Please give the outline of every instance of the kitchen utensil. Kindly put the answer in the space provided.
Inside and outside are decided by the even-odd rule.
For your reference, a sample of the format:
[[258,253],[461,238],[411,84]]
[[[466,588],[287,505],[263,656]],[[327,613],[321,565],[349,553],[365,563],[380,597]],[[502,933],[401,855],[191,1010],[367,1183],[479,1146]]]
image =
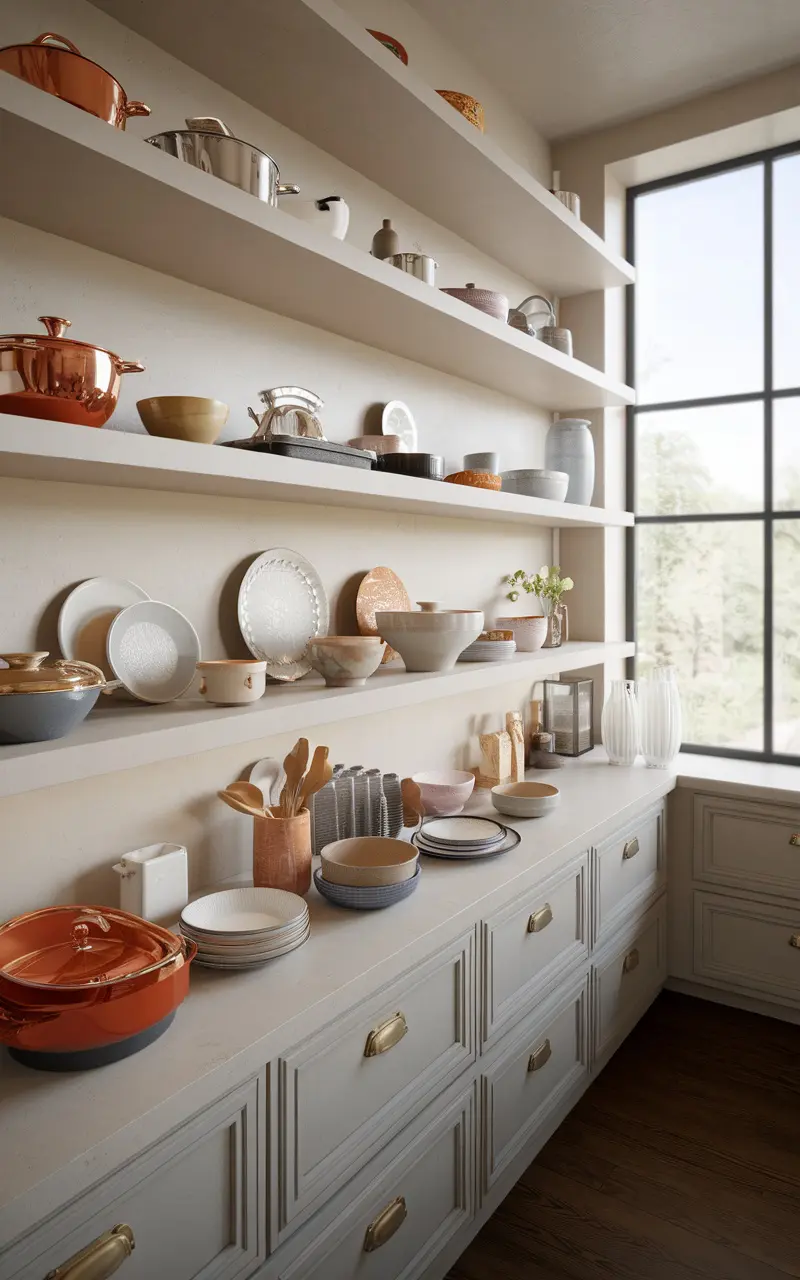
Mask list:
[[411,778],[404,778],[400,785],[402,799],[403,817],[403,825],[408,827],[419,825],[423,819],[424,810],[420,786]]
[[377,611],[376,625],[387,642],[400,653],[409,672],[443,671],[452,669],[460,653],[477,638],[483,628],[484,614],[480,611],[449,610],[432,613],[388,611]]
[[438,264],[434,258],[428,255],[412,252],[397,252],[385,258],[391,265],[431,286],[435,286]]
[[500,491],[502,484],[500,475],[478,471],[464,470],[445,477],[445,481],[453,484],[492,491]]
[[395,38],[377,30],[367,29],[368,32],[405,65],[408,65],[408,55],[403,45]]
[[243,781],[239,780],[229,784],[226,791],[238,797],[259,811],[263,815],[267,806],[267,800],[261,788],[250,781]]
[[348,445],[355,449],[369,451],[377,455],[407,451],[407,446],[399,436],[385,435],[363,435],[348,440]]
[[118,81],[98,64],[83,56],[71,41],[54,33],[42,33],[29,44],[13,45],[0,49],[0,69],[5,71],[107,122],[123,131],[129,118],[150,115],[150,108],[141,102],[129,100]]
[[265,815],[263,806],[255,806],[239,795],[227,789],[224,789],[217,792],[218,797],[231,808],[238,812],[254,818],[263,818]]
[[288,548],[278,547],[264,552],[250,565],[243,578],[238,597],[238,617],[240,629],[250,652],[257,658],[267,662],[267,674],[274,680],[291,682],[308,673],[311,668],[307,653],[308,640],[327,633],[329,618],[329,609],[327,595],[317,572],[306,558]]
[[273,158],[258,148],[235,137],[223,121],[214,117],[186,118],[186,130],[166,131],[147,138],[147,142],[165,153],[206,172],[254,196],[271,206],[277,207],[279,196],[298,194],[299,186],[281,183],[279,167]]
[[441,291],[506,324],[508,318],[509,304],[507,296],[499,292],[476,287],[472,281],[461,287],[444,288]]
[[453,107],[470,123],[483,133],[485,129],[485,113],[482,104],[472,96],[456,91],[439,89],[436,92]]
[[151,920],[168,919],[171,923],[188,902],[188,860],[186,847],[178,844],[160,843],[151,845],[124,854],[112,869],[120,876],[120,906],[123,911]]
[[416,452],[403,452],[378,455],[376,470],[381,471],[435,481],[442,481],[444,477],[444,460],[442,456]]
[[[360,633],[365,636],[378,636],[375,613],[379,610],[411,610],[411,602],[404,584],[389,567],[380,566],[369,571],[362,580],[359,586],[356,599],[356,617]],[[397,657],[396,652],[387,645],[382,661],[385,663]]]
[[383,219],[382,226],[373,236],[370,254],[380,260],[384,260],[400,252],[399,236],[393,227],[390,219]]
[[108,659],[114,673],[132,695],[142,701],[153,703],[169,702],[184,694],[193,681],[200,656],[200,643],[194,627],[180,611],[165,603],[149,600],[130,605],[116,616],[108,630]]
[[66,659],[86,661],[103,670],[108,679],[112,676],[107,654],[107,638],[110,625],[119,612],[130,605],[151,598],[136,584],[127,580],[102,577],[85,580],[67,596],[59,612],[57,633],[61,653]]
[[449,848],[426,843],[423,830],[415,834],[410,838],[424,856],[447,860],[458,861],[469,861],[500,856],[514,849],[520,842],[521,836],[511,828],[506,828],[506,834],[500,842],[487,847],[469,849],[465,847],[457,851]]
[[503,472],[501,478],[503,491],[561,503],[565,500],[570,479],[566,472],[560,471],[526,468]]
[[534,294],[527,297],[515,307],[510,309],[508,317],[509,325],[535,337],[540,329],[548,324],[555,325],[556,319],[554,308],[550,300],[546,296]]
[[307,738],[300,738],[284,760],[284,768],[286,780],[280,799],[279,805],[281,816],[286,817],[294,816],[302,782],[307,767],[309,746]]
[[341,196],[334,195],[314,200],[293,200],[289,207],[292,214],[305,222],[310,223],[339,240],[344,240],[348,229],[350,210],[346,202]]
[[553,325],[547,325],[538,330],[538,336],[540,341],[569,357],[573,356],[573,346],[572,333],[570,329]]
[[358,887],[339,885],[325,880],[320,869],[314,872],[314,884],[320,894],[335,905],[354,910],[377,910],[391,906],[409,897],[417,888],[421,879],[421,871],[418,862],[415,873],[409,878],[393,884],[373,887]]
[[190,963],[196,953],[195,944],[128,913],[112,908],[71,905],[51,907],[18,917],[0,927],[0,1038],[18,1061],[42,1069],[60,1071],[90,1068],[118,1060],[153,1042],[166,1029],[188,990]]
[[313,668],[323,676],[328,687],[354,687],[364,685],[367,679],[382,663],[385,650],[385,643],[379,637],[355,636],[325,636],[310,639],[308,646],[308,657]]
[[318,745],[315,749],[311,764],[301,786],[300,795],[300,808],[305,807],[313,796],[332,778],[333,770],[328,760],[329,750],[327,746]]
[[273,887],[304,895],[310,889],[312,852],[311,847],[310,814],[307,808],[300,809],[296,797],[294,807],[289,817],[275,811],[258,817],[254,824],[253,839],[253,885]]
[[511,630],[514,635],[517,651],[523,653],[535,652],[542,647],[547,633],[547,617],[543,615],[530,615],[522,617],[497,617],[496,622],[499,627]]
[[474,775],[465,771],[453,770],[449,771],[429,771],[412,774],[412,781],[419,786],[424,814],[428,817],[442,817],[461,813],[474,788]]
[[260,414],[248,406],[248,415],[256,425],[256,430],[250,439],[251,443],[269,440],[277,436],[283,439],[291,437],[303,437],[311,439],[324,440],[324,432],[318,416],[325,404],[316,393],[300,387],[284,386],[263,390],[257,394],[265,407]]
[[23,654],[1,654],[0,659],[8,666],[0,669],[0,744],[7,745],[53,740],[65,736],[89,714],[102,690],[114,686],[107,684],[103,671],[89,663],[58,660],[50,665],[44,665],[47,652]]
[[71,321],[59,317],[42,316],[38,319],[45,325],[47,336],[36,334],[0,334],[0,412],[99,428],[107,422],[116,407],[122,374],[144,372],[144,366],[135,361],[125,361],[107,350],[63,337]]
[[381,431],[383,435],[389,435],[398,436],[410,453],[417,450],[418,437],[416,424],[410,409],[404,402],[394,400],[386,403],[383,408],[381,415]]
[[321,849],[321,875],[327,882],[354,887],[373,887],[397,883],[410,878],[416,873],[418,852],[405,840],[366,836],[337,841]]
[[266,807],[278,804],[281,790],[285,784],[285,775],[282,765],[277,759],[266,757],[254,763],[251,767],[248,774],[248,780],[260,789]]
[[467,454],[463,459],[463,466],[465,470],[497,474],[499,470],[499,454],[494,451],[486,451]]
[[521,781],[495,786],[491,791],[491,797],[494,807],[501,813],[516,817],[540,817],[554,809],[560,802],[560,793],[558,788],[549,784],[529,781]]
[[204,444],[214,444],[229,417],[229,407],[221,401],[204,397],[175,395],[169,396],[153,397],[137,401],[137,411],[148,433],[153,436]]
[[245,705],[258,700],[264,695],[266,684],[266,661],[225,659],[198,662],[196,668],[201,677],[198,691],[208,702],[220,705]]
[[550,189],[551,194],[576,217],[580,220],[580,198],[578,194],[574,192],[561,189]]

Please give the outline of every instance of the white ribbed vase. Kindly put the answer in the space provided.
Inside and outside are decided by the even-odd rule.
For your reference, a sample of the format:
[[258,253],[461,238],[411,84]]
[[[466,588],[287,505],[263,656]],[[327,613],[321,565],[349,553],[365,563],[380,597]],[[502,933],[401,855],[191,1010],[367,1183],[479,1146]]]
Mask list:
[[602,739],[610,764],[621,765],[633,765],[639,750],[640,726],[635,682],[631,680],[614,680],[611,684],[611,690],[603,708],[601,722]]
[[666,768],[678,754],[682,739],[682,713],[675,666],[656,667],[648,677],[639,682],[639,695],[641,750],[647,766],[651,768]]

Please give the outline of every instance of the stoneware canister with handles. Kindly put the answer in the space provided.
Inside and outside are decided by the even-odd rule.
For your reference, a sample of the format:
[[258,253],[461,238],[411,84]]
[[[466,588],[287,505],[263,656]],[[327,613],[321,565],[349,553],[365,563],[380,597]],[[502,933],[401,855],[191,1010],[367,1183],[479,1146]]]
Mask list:
[[240,660],[213,660],[197,662],[197,671],[200,677],[199,694],[209,702],[218,705],[242,705],[254,702],[264,695],[266,684],[266,662],[254,659]]
[[548,431],[545,447],[545,468],[567,473],[570,477],[565,501],[589,506],[593,494],[595,478],[595,458],[594,443],[588,420],[564,418],[555,421]]

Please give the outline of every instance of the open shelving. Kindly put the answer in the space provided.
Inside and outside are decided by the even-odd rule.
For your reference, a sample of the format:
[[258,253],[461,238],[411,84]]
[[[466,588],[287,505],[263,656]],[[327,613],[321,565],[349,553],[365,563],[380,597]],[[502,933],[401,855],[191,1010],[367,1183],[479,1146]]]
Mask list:
[[157,438],[107,429],[102,430],[0,414],[0,476],[273,501],[308,502],[322,505],[560,528],[622,526],[632,523],[633,517],[627,512],[546,500],[328,464]]
[[185,700],[157,706],[123,703],[98,708],[68,737],[49,742],[0,747],[0,797],[166,761],[205,751],[246,743],[285,732],[303,731],[345,720],[430,702],[434,698],[462,695],[527,679],[532,682],[546,675],[575,670],[630,656],[635,650],[632,643],[569,642],[558,648],[517,655],[510,661],[491,663],[460,663],[451,671],[436,673],[407,673],[393,665],[381,668],[361,688],[325,689],[320,677],[309,676],[291,685],[271,685],[262,699],[246,707],[210,707],[201,700]]
[[202,287],[551,410],[581,410],[632,403],[632,390],[603,372],[535,340],[432,287],[206,173],[187,165],[10,75],[0,73],[0,156],[5,174],[14,178],[0,183],[0,215]]
[[563,296],[632,283],[633,267],[608,249],[600,237],[565,210],[549,191],[438,96],[412,69],[403,65],[332,0],[229,0],[223,5],[199,4],[189,0],[93,0],[96,6],[313,143],[545,290]]

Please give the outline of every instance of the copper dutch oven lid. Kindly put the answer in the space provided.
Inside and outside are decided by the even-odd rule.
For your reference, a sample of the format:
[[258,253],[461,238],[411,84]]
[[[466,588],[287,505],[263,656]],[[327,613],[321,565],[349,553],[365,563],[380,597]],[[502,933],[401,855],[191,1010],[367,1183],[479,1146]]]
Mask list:
[[100,353],[109,357],[119,373],[134,372],[142,372],[146,369],[139,361],[124,361],[113,352],[95,345],[64,337],[65,330],[70,327],[72,322],[66,318],[51,316],[39,316],[39,320],[47,329],[47,336],[40,334],[10,334],[0,335],[0,351],[5,347],[16,348],[20,347],[45,351],[58,350],[75,351],[80,350],[94,354]]
[[71,990],[91,990],[142,977],[168,965],[185,954],[180,939],[166,930],[131,914],[114,909],[73,906],[48,908],[13,919],[0,928],[0,976],[21,984],[20,1003],[24,1003],[24,988]]
[[[51,32],[44,32],[29,42],[10,45],[0,48],[0,53],[12,51],[51,49],[60,54],[72,55],[89,66],[94,67],[117,85],[121,93],[125,96],[121,84],[114,76],[98,63],[82,54],[74,43],[61,35]],[[126,114],[149,116],[152,110],[144,104],[139,102],[128,102]]]
[[98,668],[87,662],[59,660],[50,665],[44,665],[48,652],[0,654],[0,663],[7,664],[0,668],[0,696],[22,693],[41,693],[78,690],[103,686],[107,683],[104,673]]

